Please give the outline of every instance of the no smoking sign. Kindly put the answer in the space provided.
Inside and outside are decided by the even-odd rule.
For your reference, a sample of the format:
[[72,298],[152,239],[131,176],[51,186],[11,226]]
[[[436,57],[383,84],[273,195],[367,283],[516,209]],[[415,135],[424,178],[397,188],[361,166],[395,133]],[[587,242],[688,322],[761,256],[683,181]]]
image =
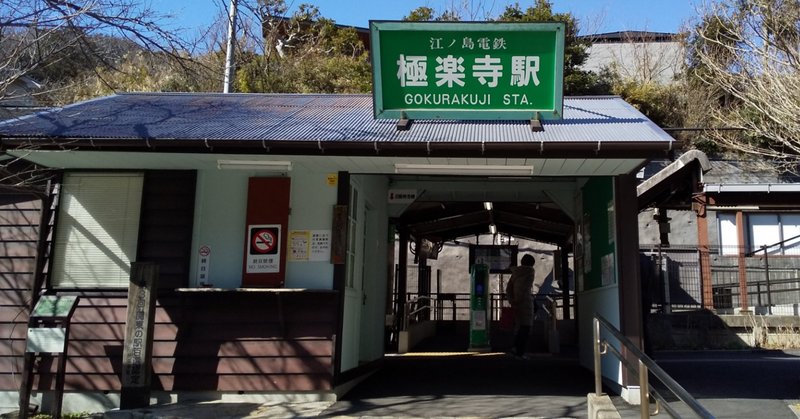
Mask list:
[[279,228],[273,227],[258,227],[250,229],[250,240],[249,253],[252,255],[278,254],[279,235]]

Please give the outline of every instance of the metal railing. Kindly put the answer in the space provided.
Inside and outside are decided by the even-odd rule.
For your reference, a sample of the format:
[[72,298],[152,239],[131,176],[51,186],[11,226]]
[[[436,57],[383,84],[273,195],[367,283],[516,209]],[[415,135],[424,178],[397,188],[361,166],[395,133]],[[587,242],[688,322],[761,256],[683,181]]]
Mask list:
[[[430,297],[424,296],[418,296],[410,300],[405,303],[405,312],[406,314],[403,319],[402,326],[402,330],[407,330],[410,322],[412,318],[416,316],[420,313],[431,310],[431,305],[430,303],[434,300]],[[423,301],[427,301],[429,303],[426,305],[418,305]]]
[[[453,321],[469,319],[470,293],[434,293],[429,296],[421,296],[415,293],[408,293],[406,303],[420,297],[426,298],[430,303],[433,320]],[[563,319],[564,313],[563,298],[562,294],[539,294],[535,296],[536,305],[548,314],[548,318]],[[499,320],[501,308],[506,296],[502,293],[491,293],[491,320]],[[574,309],[574,294],[570,293],[569,298],[569,318],[575,318]],[[394,299],[399,298],[395,293]]]
[[[593,336],[595,392],[598,396],[602,394],[602,377],[601,356],[610,353],[616,356],[625,367],[629,371],[638,373],[640,389],[640,411],[641,417],[646,419],[653,415],[659,414],[661,407],[674,417],[680,418],[681,416],[658,391],[650,387],[649,375],[651,374],[657,379],[675,396],[689,407],[696,414],[702,418],[715,418],[712,414],[706,409],[679,384],[611,324],[599,314],[595,314],[593,321]],[[601,338],[601,326],[617,340],[631,354],[637,358],[638,362],[635,366],[621,353],[621,349],[616,348],[606,340]],[[651,413],[650,408],[650,399],[651,393],[655,399],[656,410]]]
[[653,309],[667,313],[677,310],[696,310],[703,306],[703,284],[701,268],[701,258],[706,257],[713,308],[722,313],[733,312],[735,308],[746,307],[762,314],[785,314],[786,309],[791,311],[791,305],[800,301],[800,253],[795,251],[772,254],[768,245],[751,252],[745,252],[740,248],[712,246],[704,253],[696,246],[656,246],[639,249],[642,254],[652,257],[653,282],[650,286],[650,297]]

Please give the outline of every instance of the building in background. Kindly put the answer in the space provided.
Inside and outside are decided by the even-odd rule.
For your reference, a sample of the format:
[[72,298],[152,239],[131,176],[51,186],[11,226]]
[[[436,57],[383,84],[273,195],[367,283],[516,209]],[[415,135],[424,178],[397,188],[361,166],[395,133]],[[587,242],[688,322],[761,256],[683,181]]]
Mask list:
[[631,79],[643,82],[653,82],[663,84],[670,83],[682,70],[684,59],[683,45],[679,34],[641,31],[622,31],[589,35],[583,37],[590,40],[592,44],[587,51],[589,55],[583,69],[599,73],[606,69],[616,72],[622,79]]

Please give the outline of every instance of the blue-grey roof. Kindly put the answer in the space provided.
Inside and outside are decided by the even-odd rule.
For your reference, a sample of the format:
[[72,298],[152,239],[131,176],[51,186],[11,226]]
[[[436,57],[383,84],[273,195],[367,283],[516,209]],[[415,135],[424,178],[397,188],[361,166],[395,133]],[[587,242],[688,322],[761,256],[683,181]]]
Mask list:
[[673,139],[629,104],[617,97],[564,98],[564,119],[557,121],[543,121],[544,132],[531,132],[528,121],[415,121],[408,131],[398,131],[394,120],[374,120],[371,95],[279,94],[137,93],[115,95],[79,103],[0,123],[0,136],[7,138],[87,139],[108,141],[117,140],[236,140],[266,142],[296,141],[333,142],[463,143],[572,142],[600,143],[613,142],[660,143],[666,149],[670,147]]
[[[755,185],[778,184],[800,184],[800,177],[790,173],[782,172],[768,161],[761,159],[752,159],[742,160],[717,158],[709,160],[710,169],[704,172],[702,179],[705,185]],[[667,160],[651,160],[642,170],[643,184],[651,180],[656,175],[675,162]]]

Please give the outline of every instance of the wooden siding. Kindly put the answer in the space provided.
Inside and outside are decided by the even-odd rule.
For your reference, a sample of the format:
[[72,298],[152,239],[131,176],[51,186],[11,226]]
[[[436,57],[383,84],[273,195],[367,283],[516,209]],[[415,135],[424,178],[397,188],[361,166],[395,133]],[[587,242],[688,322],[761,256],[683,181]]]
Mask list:
[[[178,292],[161,289],[157,307],[153,359],[153,389],[171,391],[226,391],[230,392],[325,391],[332,389],[335,333],[339,301],[337,292],[201,291]],[[0,390],[18,391],[21,381],[30,301],[32,294],[41,202],[28,196],[4,197],[0,201],[0,365]],[[66,391],[119,391],[127,304],[127,293],[110,291],[94,292],[83,293],[72,320],[68,353],[65,387]],[[151,182],[145,187],[140,237],[140,260],[150,260],[162,264],[160,286],[179,286],[187,281],[189,264],[195,173],[172,171],[150,175]],[[46,355],[36,364],[33,391],[53,390],[55,384],[56,367],[53,359]]]
[[139,241],[136,259],[141,262],[153,262],[159,265],[160,274],[158,288],[163,289],[173,289],[188,286],[191,252],[192,233],[195,201],[196,179],[196,171],[183,171],[168,170],[145,172],[140,220]]
[[[162,296],[158,300],[154,338],[153,371],[153,389],[169,391],[243,391],[247,392],[296,391],[326,391],[332,389],[333,339],[338,302],[335,292],[190,291]],[[72,320],[65,387],[66,391],[119,391],[122,366],[122,348],[125,326],[126,296],[114,297],[82,297]],[[53,390],[56,370],[53,360],[47,357],[37,366],[34,390]],[[8,373],[0,375],[0,389],[16,389],[15,377]],[[14,369],[12,359],[0,360],[0,372]],[[0,355],[12,352],[9,339],[0,342]],[[25,337],[23,332],[0,329],[2,334]],[[13,349],[18,352],[24,342],[19,341]]]
[[17,195],[3,197],[4,204],[0,205],[0,380],[3,390],[18,390],[21,382],[29,308],[32,292],[41,208],[41,201],[31,196]]

